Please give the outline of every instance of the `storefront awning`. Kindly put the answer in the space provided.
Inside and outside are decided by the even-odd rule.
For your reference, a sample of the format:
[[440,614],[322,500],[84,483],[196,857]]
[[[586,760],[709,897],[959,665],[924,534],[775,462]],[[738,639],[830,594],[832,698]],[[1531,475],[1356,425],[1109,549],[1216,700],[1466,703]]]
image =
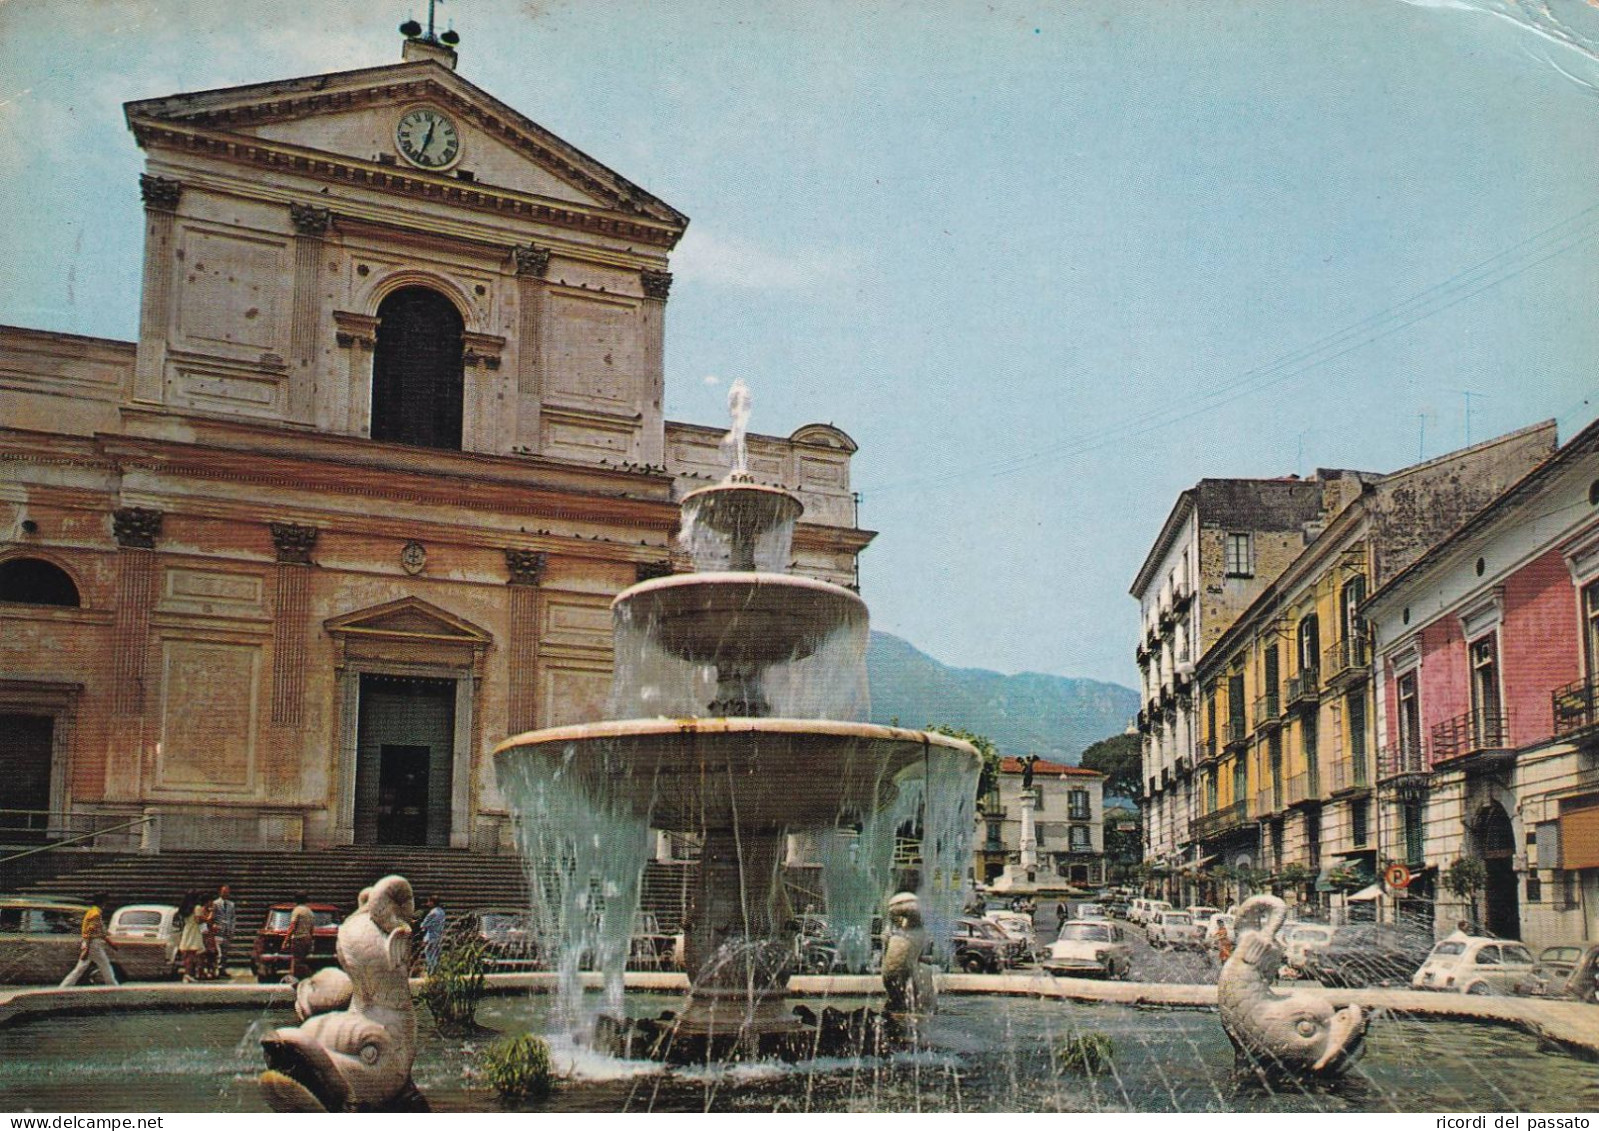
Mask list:
[[[1315,888],[1319,892],[1334,892],[1355,886],[1368,884],[1376,879],[1373,860],[1352,857],[1344,859],[1342,863],[1323,865],[1317,878]],[[1342,882],[1335,884],[1333,880],[1335,873]]]
[[1382,884],[1374,883],[1348,896],[1346,900],[1350,902],[1365,901],[1375,901],[1382,893]]

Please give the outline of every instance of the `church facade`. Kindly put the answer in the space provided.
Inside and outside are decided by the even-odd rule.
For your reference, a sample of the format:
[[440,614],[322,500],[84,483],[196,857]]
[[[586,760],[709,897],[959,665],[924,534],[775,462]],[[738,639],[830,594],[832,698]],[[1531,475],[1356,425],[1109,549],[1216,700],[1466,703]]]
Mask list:
[[[681,494],[722,477],[721,428],[666,422],[662,413],[669,256],[688,218],[461,78],[450,47],[413,37],[397,65],[128,103],[127,124],[144,152],[145,263],[136,343],[0,327],[0,809],[26,814],[43,836],[155,816],[144,831],[167,847],[296,850],[351,844],[421,844],[495,851],[509,842],[509,817],[487,752],[511,733],[602,718],[611,673],[610,599],[638,580],[687,566],[673,549]],[[858,529],[850,483],[851,438],[831,425],[808,425],[788,437],[751,436],[750,468],[757,480],[794,490],[807,508],[794,541],[794,570],[848,585],[871,533]]]

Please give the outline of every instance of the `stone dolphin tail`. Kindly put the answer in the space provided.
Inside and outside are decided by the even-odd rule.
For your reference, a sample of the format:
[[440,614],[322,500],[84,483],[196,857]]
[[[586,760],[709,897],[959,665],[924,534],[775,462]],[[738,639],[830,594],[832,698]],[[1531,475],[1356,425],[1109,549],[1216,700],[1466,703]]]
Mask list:
[[409,987],[410,920],[415,911],[411,886],[402,876],[388,876],[363,893],[359,908],[339,927],[337,952],[342,971],[326,970],[297,986],[296,1010],[304,1023],[297,1028],[279,1028],[261,1041],[269,1069],[259,1079],[269,1105],[280,1111],[415,1110],[426,1106],[411,1080],[417,1025]]
[[936,1010],[936,989],[931,968],[920,961],[929,943],[920,912],[919,901],[914,894],[902,892],[888,902],[889,930],[882,963],[882,975],[889,1013],[930,1014]]
[[1237,916],[1238,945],[1222,970],[1218,981],[1218,1005],[1222,1022],[1237,1051],[1258,1070],[1276,1074],[1334,1077],[1342,1074],[1361,1053],[1368,1018],[1356,1004],[1336,1010],[1325,1000],[1303,991],[1286,994],[1275,990],[1272,983],[1283,956],[1276,938],[1287,917],[1286,903],[1274,896],[1256,895],[1245,901]]

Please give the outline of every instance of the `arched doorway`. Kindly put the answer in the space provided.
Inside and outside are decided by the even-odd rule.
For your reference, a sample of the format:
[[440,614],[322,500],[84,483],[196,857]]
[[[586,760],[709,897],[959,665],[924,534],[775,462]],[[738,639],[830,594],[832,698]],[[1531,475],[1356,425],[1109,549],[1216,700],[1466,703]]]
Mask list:
[[0,562],[0,602],[80,608],[81,601],[78,589],[68,574],[58,566],[43,559],[20,557]]
[[443,294],[425,287],[411,286],[394,291],[380,303],[373,365],[371,438],[430,448],[460,450],[462,445],[463,355],[464,320],[454,305]]
[[1486,869],[1486,881],[1484,893],[1483,926],[1490,934],[1505,938],[1520,939],[1520,933],[1517,879],[1514,868],[1515,842],[1513,826],[1503,806],[1497,802],[1489,802],[1478,813],[1473,832],[1473,836]]

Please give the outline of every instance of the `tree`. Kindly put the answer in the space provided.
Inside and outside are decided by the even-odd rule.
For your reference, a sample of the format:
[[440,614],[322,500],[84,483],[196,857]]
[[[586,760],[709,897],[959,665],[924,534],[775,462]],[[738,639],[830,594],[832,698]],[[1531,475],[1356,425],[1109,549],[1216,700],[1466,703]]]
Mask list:
[[929,724],[924,729],[928,731],[945,735],[966,741],[976,748],[982,759],[977,792],[977,799],[997,793],[999,768],[1001,756],[994,742],[986,736],[943,724]]
[[1487,878],[1486,868],[1482,861],[1474,857],[1458,857],[1444,871],[1445,884],[1452,894],[1469,902],[1471,921],[1478,922],[1477,893],[1486,886]]
[[1136,800],[1141,794],[1142,768],[1142,738],[1136,734],[1118,734],[1090,745],[1081,755],[1080,765],[1106,774],[1105,794]]

